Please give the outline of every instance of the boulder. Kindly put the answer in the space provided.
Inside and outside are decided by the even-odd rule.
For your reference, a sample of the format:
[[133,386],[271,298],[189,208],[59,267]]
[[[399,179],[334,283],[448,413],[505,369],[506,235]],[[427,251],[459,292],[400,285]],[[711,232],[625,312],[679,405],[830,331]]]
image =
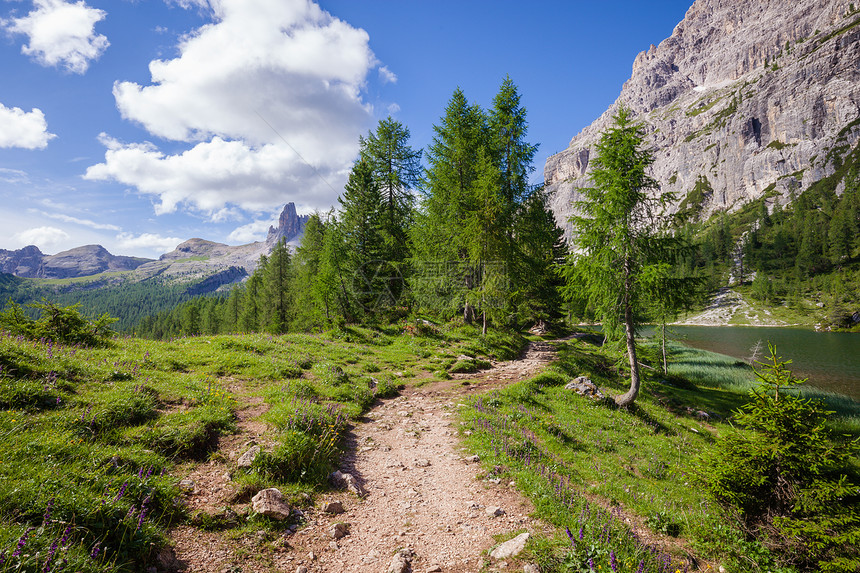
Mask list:
[[523,551],[530,536],[529,532],[524,532],[516,537],[501,544],[492,551],[490,555],[493,559],[500,560],[515,557]]
[[237,467],[242,468],[250,468],[254,460],[261,451],[261,447],[257,444],[250,448],[250,449],[240,456],[237,462]]
[[604,395],[590,379],[584,376],[580,376],[565,385],[565,389],[573,391],[581,395],[593,398],[604,399]]
[[286,520],[290,516],[291,510],[290,506],[284,501],[282,493],[277,488],[269,488],[259,491],[252,499],[252,508],[254,512],[270,517],[280,521]]

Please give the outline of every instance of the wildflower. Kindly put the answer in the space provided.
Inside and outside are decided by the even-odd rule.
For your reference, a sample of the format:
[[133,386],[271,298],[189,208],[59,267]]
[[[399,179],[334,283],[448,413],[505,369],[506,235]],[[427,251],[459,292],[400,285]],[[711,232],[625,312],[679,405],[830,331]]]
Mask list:
[[43,517],[43,525],[47,525],[50,520],[51,513],[55,498],[51,498],[48,503],[45,510]]
[[592,571],[594,571],[594,563],[592,558],[589,558],[588,563],[589,569]]
[[117,501],[122,498],[127,488],[128,482],[124,482],[119,491],[117,495],[114,499],[113,501]]
[[94,560],[95,559],[97,558],[101,550],[101,541],[97,541],[93,546],[93,547],[90,554],[90,558]]
[[639,566],[637,570],[637,573],[643,573],[645,564],[644,565],[644,560],[641,560]]
[[68,542],[72,528],[70,524],[64,531],[63,535],[60,541],[60,545],[63,546]]
[[25,532],[18,541],[16,549],[10,557],[18,557],[21,553],[23,549],[26,544],[29,534],[36,528],[30,526]]
[[580,527],[578,535],[578,540],[583,540],[584,536],[584,526],[582,527]]
[[6,558],[6,554],[7,550],[4,549],[0,555],[0,565],[1,567],[4,563],[5,565]]
[[613,549],[610,552],[610,565],[613,572],[617,572],[617,568],[618,566],[616,556]]

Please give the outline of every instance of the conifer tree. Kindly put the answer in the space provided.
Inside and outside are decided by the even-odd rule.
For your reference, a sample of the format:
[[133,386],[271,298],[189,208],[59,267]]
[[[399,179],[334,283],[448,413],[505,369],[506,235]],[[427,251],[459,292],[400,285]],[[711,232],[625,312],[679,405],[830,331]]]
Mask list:
[[[414,200],[413,189],[417,187],[421,179],[421,151],[412,149],[408,144],[410,134],[408,128],[390,117],[380,121],[375,132],[370,132],[366,138],[360,138],[360,162],[367,164],[360,169],[369,168],[372,179],[382,199],[381,209],[376,215],[378,219],[378,229],[386,245],[385,259],[393,263],[398,263],[408,258],[409,254],[407,240]],[[355,183],[363,185],[366,183],[362,180]],[[356,175],[365,176],[364,172]]]
[[582,189],[583,199],[576,204],[578,214],[571,218],[576,249],[571,255],[565,271],[568,281],[566,292],[569,298],[584,297],[601,318],[605,334],[611,339],[621,336],[625,339],[631,374],[630,390],[615,399],[619,406],[628,407],[636,400],[641,384],[635,337],[644,306],[646,291],[642,279],[645,266],[656,263],[653,241],[658,208],[664,206],[669,198],[665,193],[651,195],[659,189],[657,182],[646,173],[654,158],[643,145],[644,132],[641,126],[633,123],[630,110],[622,106],[613,119],[613,124],[600,137],[591,175],[594,187]]
[[482,109],[477,105],[469,104],[463,92],[458,88],[454,93],[439,124],[434,127],[435,135],[427,153],[428,165],[423,201],[417,217],[412,242],[416,250],[417,275],[412,288],[421,303],[439,310],[462,311],[465,322],[471,323],[475,316],[473,302],[467,294],[474,286],[474,272],[469,261],[469,243],[466,223],[469,215],[475,208],[474,191],[480,176],[477,161],[487,140],[487,119]]
[[277,242],[270,255],[265,269],[262,274],[262,293],[263,291],[265,329],[274,334],[280,334],[288,332],[292,311],[291,274],[291,256],[284,239]]

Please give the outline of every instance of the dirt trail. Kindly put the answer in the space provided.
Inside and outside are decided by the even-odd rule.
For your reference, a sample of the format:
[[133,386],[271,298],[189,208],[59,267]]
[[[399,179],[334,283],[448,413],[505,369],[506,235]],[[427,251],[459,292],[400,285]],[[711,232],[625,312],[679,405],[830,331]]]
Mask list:
[[[362,498],[342,490],[323,495],[314,508],[305,511],[304,524],[296,533],[276,534],[258,531],[257,536],[231,539],[224,533],[207,533],[188,527],[177,528],[172,536],[178,558],[194,572],[302,571],[337,572],[386,572],[397,549],[411,549],[413,572],[478,572],[488,561],[486,551],[498,543],[492,536],[541,531],[544,526],[528,517],[533,507],[511,484],[483,477],[480,463],[471,459],[458,447],[456,411],[465,396],[532,376],[555,357],[552,344],[534,341],[519,360],[494,364],[490,370],[406,389],[400,397],[379,402],[353,429],[340,469],[356,477],[366,494]],[[189,479],[205,481],[205,488],[196,484],[189,501],[191,508],[211,511],[228,501],[233,490],[225,475],[228,468],[219,461],[195,469]],[[228,441],[233,450],[223,453],[232,464],[251,434],[262,429],[247,416],[241,433]],[[329,501],[340,501],[346,511],[338,516],[322,512],[322,506]],[[349,534],[335,541],[330,532],[334,523],[348,523]],[[245,414],[259,411],[259,404],[244,410]],[[275,549],[263,550],[264,544]]]

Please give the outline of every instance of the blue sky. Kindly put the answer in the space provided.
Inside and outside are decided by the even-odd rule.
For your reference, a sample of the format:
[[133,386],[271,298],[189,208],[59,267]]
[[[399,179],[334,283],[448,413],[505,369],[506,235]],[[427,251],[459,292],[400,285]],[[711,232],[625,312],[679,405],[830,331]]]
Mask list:
[[34,243],[48,254],[96,242],[116,254],[156,257],[192,236],[238,245],[262,239],[284,203],[294,200],[300,212],[325,211],[334,205],[358,150],[358,138],[390,114],[410,129],[412,147],[425,149],[453,91],[459,86],[469,99],[488,108],[506,74],[517,84],[528,112],[530,142],[539,144],[533,181],[540,182],[545,158],[561,150],[616,99],[638,53],[669,36],[692,0],[591,2],[572,0],[318,0],[12,0],[0,0],[0,157],[0,248],[13,249]]

